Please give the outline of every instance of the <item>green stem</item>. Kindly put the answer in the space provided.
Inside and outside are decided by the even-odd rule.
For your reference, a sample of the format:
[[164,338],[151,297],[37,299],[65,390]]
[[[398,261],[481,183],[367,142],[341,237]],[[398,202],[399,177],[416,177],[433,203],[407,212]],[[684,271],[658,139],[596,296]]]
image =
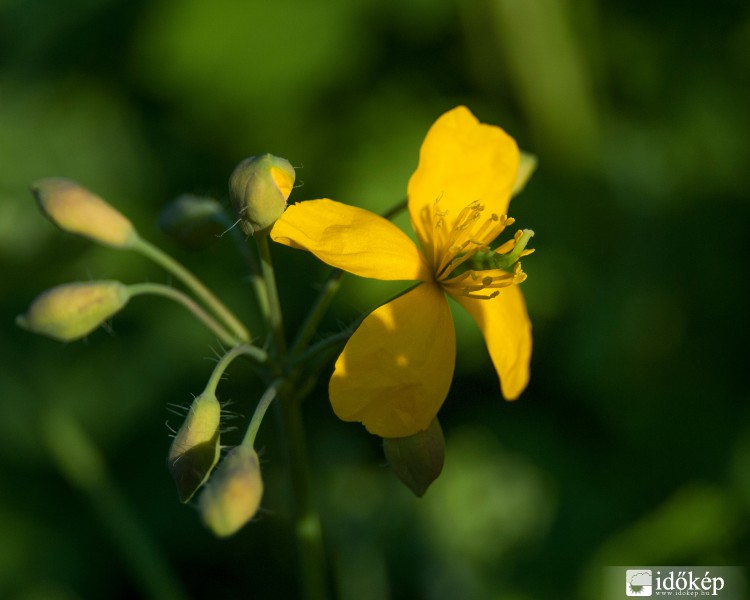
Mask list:
[[263,418],[269,406],[276,396],[280,387],[285,380],[277,379],[269,386],[261,397],[242,441],[241,444],[250,448],[254,448],[255,439]]
[[313,306],[307,316],[295,339],[291,349],[292,356],[305,349],[316,332],[319,325],[329,306],[340,287],[340,283],[344,273],[341,269],[333,269],[329,274]]
[[262,365],[267,362],[268,358],[267,353],[263,350],[250,344],[241,344],[232,348],[221,357],[214,368],[205,388],[204,393],[211,395],[215,395],[218,384],[229,365],[234,359],[241,355],[245,355],[249,356],[257,363]]
[[304,365],[308,366],[314,363],[323,362],[328,359],[328,351],[344,345],[351,336],[353,332],[366,315],[357,320],[353,325],[338,333],[329,336],[313,344],[292,359],[291,363],[294,368]]
[[262,234],[255,237],[259,251],[261,262],[261,270],[266,288],[269,311],[270,325],[276,348],[278,358],[282,359],[286,354],[286,341],[284,332],[282,315],[272,260],[267,236]]
[[227,229],[239,251],[246,263],[251,283],[254,289],[255,295],[263,322],[269,322],[269,309],[265,281],[261,275],[259,266],[256,257],[250,249],[246,239],[236,222],[232,222],[227,216],[222,214],[222,223]]
[[[368,315],[368,313],[362,315],[348,326],[342,331],[324,338],[318,342],[307,348],[303,347],[292,358],[290,362],[293,368],[298,369],[304,365],[308,365],[314,362],[319,362],[324,359],[328,350],[344,343],[346,343],[351,336]],[[379,305],[382,306],[406,294],[422,284],[417,282],[391,297]]]
[[158,600],[185,600],[187,596],[181,586],[179,581],[137,517],[126,501],[107,471],[104,459],[78,423],[66,413],[56,409],[48,409],[44,414],[42,425],[43,437],[52,458],[69,482],[88,498],[111,535],[113,541],[143,590],[145,596]]
[[199,297],[203,300],[208,307],[218,316],[241,341],[249,341],[250,335],[246,328],[232,312],[201,282],[189,271],[174,259],[157,247],[140,237],[135,240],[132,248],[151,260],[178,278]]
[[301,397],[289,393],[289,387],[280,389],[279,405],[286,449],[288,456],[288,466],[292,488],[294,521],[294,530],[299,554],[302,594],[303,600],[323,600],[329,597],[326,579],[326,566],[320,518],[313,504],[311,476],[309,470],[304,427],[301,412]]
[[385,212],[381,214],[382,217],[391,221],[407,208],[408,204],[408,199],[403,199]]
[[241,341],[234,335],[229,332],[219,323],[207,313],[195,302],[188,296],[179,290],[162,284],[150,283],[141,283],[128,286],[128,290],[131,296],[146,294],[158,295],[172,299],[181,304],[185,307],[206,326],[227,346],[233,346],[237,344]]

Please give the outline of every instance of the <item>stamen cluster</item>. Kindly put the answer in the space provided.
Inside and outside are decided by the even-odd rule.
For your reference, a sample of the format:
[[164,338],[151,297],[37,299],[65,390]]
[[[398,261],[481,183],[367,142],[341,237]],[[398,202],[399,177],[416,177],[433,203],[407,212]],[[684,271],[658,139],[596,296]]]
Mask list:
[[[482,299],[496,298],[501,288],[520,283],[526,279],[526,275],[522,270],[519,258],[532,252],[524,247],[534,232],[528,230],[519,230],[512,239],[492,251],[490,245],[506,228],[515,222],[514,218],[493,213],[483,219],[485,206],[478,201],[473,201],[461,210],[453,223],[449,224],[449,211],[440,209],[440,198],[433,205],[432,221],[434,230],[433,249],[433,262],[436,279],[446,290],[459,295]],[[485,290],[493,290],[488,293],[481,293]]]

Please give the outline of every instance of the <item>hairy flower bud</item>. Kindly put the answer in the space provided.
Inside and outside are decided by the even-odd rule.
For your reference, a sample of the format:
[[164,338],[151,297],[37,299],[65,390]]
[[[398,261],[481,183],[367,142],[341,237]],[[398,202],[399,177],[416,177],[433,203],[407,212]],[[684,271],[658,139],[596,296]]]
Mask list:
[[161,229],[186,247],[193,249],[205,248],[217,240],[226,227],[221,204],[212,198],[183,194],[164,207],[159,216],[158,224]]
[[246,446],[237,446],[231,450],[223,460],[207,484],[198,502],[204,522],[217,536],[224,537],[234,534],[248,522],[256,513],[259,507],[263,491],[263,485],[257,453],[253,449]]
[[52,222],[65,231],[83,236],[99,243],[117,248],[129,248],[137,237],[137,233],[129,220],[99,197],[72,180],[61,178],[47,178],[35,182],[31,189],[42,211]]
[[270,228],[284,212],[295,180],[295,170],[287,160],[268,154],[248,158],[239,163],[231,175],[229,185],[231,200],[242,230],[247,235],[266,234]]
[[20,315],[15,319],[18,325],[33,332],[45,335],[61,341],[73,341],[90,333],[123,308],[129,300],[130,294],[127,286],[117,281],[94,281],[65,284],[46,291],[37,297],[24,315]]
[[384,452],[389,465],[400,480],[418,497],[422,497],[431,483],[440,475],[444,462],[445,446],[443,432],[436,417],[427,429],[410,436],[395,438],[383,438]]
[[177,487],[179,499],[184,503],[188,502],[197,490],[208,478],[219,459],[220,449],[219,441],[220,405],[215,394],[204,392],[193,401],[186,418],[173,440],[168,455],[168,467]]

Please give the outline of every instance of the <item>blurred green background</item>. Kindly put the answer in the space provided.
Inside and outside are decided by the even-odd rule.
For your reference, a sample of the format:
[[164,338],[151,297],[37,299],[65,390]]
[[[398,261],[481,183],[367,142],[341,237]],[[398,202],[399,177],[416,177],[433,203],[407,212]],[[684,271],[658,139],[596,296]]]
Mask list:
[[[292,598],[298,595],[283,456],[270,416],[259,435],[267,491],[260,518],[227,541],[216,540],[200,523],[197,511],[179,504],[165,465],[169,429],[180,422],[167,405],[188,403],[210,375],[215,340],[182,310],[158,299],[137,298],[111,325],[81,342],[64,345],[18,330],[13,320],[40,291],[66,281],[104,278],[164,282],[169,278],[147,262],[61,233],[39,215],[27,187],[47,175],[75,178],[126,213],[145,236],[185,262],[253,325],[251,289],[228,237],[202,252],[183,251],[156,228],[156,216],[163,205],[181,192],[213,195],[225,202],[227,177],[240,158],[267,151],[288,158],[298,169],[297,201],[324,196],[380,211],[402,198],[426,129],[443,111],[464,103],[483,121],[501,125],[539,159],[539,170],[510,210],[521,226],[535,229],[537,253],[525,260],[525,291],[536,336],[531,384],[518,403],[502,402],[481,337],[464,315],[456,314],[460,342],[456,379],[440,417],[448,440],[444,474],[419,501],[385,468],[379,441],[359,426],[337,422],[327,403],[324,383],[305,405],[317,494],[336,593],[341,599],[597,599],[604,565],[747,565],[750,561],[750,416],[747,371],[750,152],[750,9],[745,1],[686,3],[637,0],[413,0],[243,1],[5,0],[0,10],[0,599],[57,600],[146,597],[140,579],[117,545],[112,531],[136,517],[190,598]],[[111,498],[92,501],[51,460],[50,443],[67,443],[61,432],[43,434],[49,414],[71,419],[91,438],[128,507],[113,513]],[[327,269],[304,253],[274,247],[289,331],[299,324]],[[389,297],[393,287],[349,277],[323,329],[332,332]],[[219,393],[247,418],[261,392],[251,374],[235,364]]]

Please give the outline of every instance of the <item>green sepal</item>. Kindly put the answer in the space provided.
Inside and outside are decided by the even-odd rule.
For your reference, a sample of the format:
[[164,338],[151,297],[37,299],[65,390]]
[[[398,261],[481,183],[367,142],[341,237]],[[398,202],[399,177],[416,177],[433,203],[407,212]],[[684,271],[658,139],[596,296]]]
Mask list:
[[440,474],[443,468],[445,452],[445,443],[443,433],[439,422],[436,417],[427,429],[407,437],[391,438],[383,438],[384,453],[390,467],[399,479],[418,497],[422,497],[430,485]]
[[216,397],[211,393],[204,392],[194,400],[183,424],[176,434],[168,453],[167,466],[176,485],[179,499],[183,503],[187,503],[195,493],[208,479],[220,456],[220,405]]
[[196,445],[179,456],[168,460],[168,466],[170,473],[176,484],[179,499],[181,503],[187,503],[195,493],[208,479],[218,459],[219,439],[219,434],[218,430],[211,440]]

